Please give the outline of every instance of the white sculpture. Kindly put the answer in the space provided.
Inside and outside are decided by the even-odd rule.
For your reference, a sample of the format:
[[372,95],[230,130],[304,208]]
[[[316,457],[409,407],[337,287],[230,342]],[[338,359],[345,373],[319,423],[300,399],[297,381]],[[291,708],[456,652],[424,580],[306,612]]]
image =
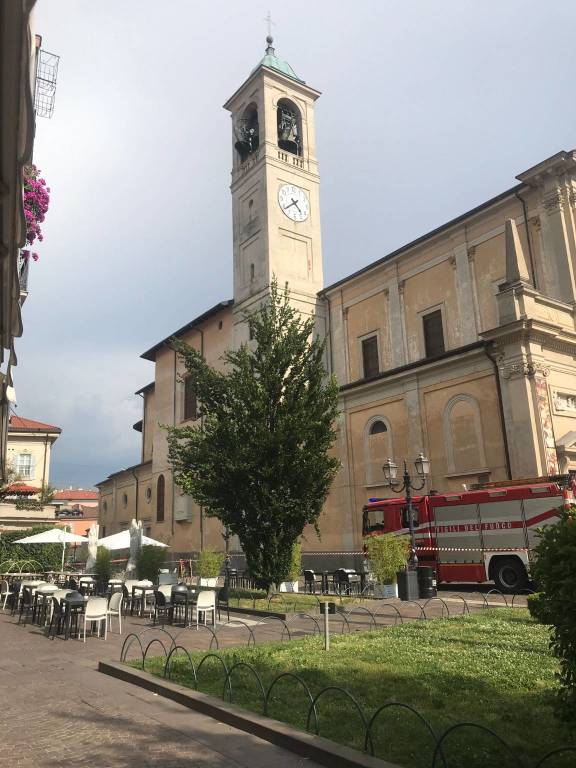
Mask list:
[[142,537],[143,533],[142,528],[142,522],[133,519],[130,528],[130,555],[126,570],[130,573],[136,569],[136,562],[138,554],[142,546]]
[[88,557],[86,563],[86,571],[89,572],[93,570],[96,564],[97,550],[97,543],[99,536],[99,527],[98,523],[93,523],[90,528],[88,534]]

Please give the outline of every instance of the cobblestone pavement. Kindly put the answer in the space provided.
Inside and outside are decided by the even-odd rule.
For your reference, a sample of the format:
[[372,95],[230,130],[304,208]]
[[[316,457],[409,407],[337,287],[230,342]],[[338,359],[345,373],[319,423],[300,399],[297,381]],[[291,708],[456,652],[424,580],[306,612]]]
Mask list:
[[[117,632],[116,621],[107,641],[89,636],[86,644],[76,639],[47,639],[40,627],[31,624],[17,625],[17,617],[0,611],[0,689],[3,693],[0,717],[0,768],[49,768],[90,766],[94,768],[147,768],[154,765],[163,768],[302,768],[316,768],[316,764],[153,694],[99,673],[96,669],[98,660],[119,660],[122,644],[131,632],[142,633],[143,646],[158,637],[169,647],[172,640],[158,629],[152,629],[148,617],[125,617],[121,635]],[[356,606],[346,606],[348,625],[339,614],[330,617],[331,633],[366,631],[372,627],[462,613],[466,607],[461,597],[451,593],[440,593],[441,600],[401,603],[397,601],[366,601]],[[232,614],[233,623],[221,627],[218,632],[219,648],[288,639],[285,623],[268,618],[265,623],[253,616]],[[208,629],[166,627],[179,643],[190,649],[207,650],[214,636]],[[321,631],[324,617],[317,615],[292,617],[288,623],[292,639]],[[479,592],[461,591],[471,611],[483,610],[485,603]],[[138,642],[129,649],[128,658],[142,657]],[[490,605],[505,605],[504,598],[492,596]],[[163,653],[158,643],[150,653]],[[525,604],[524,596],[517,598],[516,605]]]
[[[109,635],[108,640],[88,638],[86,644],[77,640],[47,639],[40,628],[29,624],[19,626],[9,612],[0,612],[0,689],[2,693],[0,712],[0,768],[52,768],[89,766],[93,768],[148,768],[152,766],[167,768],[316,768],[317,764],[157,696],[97,672],[96,668],[98,659],[118,660],[122,637]],[[123,637],[134,629],[141,631],[149,625],[147,619],[135,619],[123,625]]]

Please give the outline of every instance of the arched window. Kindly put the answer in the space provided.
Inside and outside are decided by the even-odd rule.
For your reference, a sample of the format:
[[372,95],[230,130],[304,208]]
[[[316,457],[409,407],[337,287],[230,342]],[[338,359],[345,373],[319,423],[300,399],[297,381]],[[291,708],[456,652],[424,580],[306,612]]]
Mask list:
[[259,130],[258,113],[256,105],[253,103],[248,105],[240,117],[236,118],[234,129],[236,138],[235,148],[239,154],[241,162],[258,149],[259,143]]
[[165,480],[163,475],[159,475],[157,482],[156,512],[156,518],[157,522],[163,522],[164,520],[165,489]]
[[384,485],[385,483],[382,467],[387,458],[392,458],[393,454],[391,434],[391,429],[388,420],[381,416],[374,416],[367,424],[365,430],[365,451],[366,485]]
[[302,155],[302,125],[300,112],[294,103],[284,98],[279,100],[277,108],[277,128],[278,144],[279,148],[287,152],[297,155]]
[[455,396],[449,400],[444,409],[443,422],[444,441],[446,446],[447,472],[451,474],[474,472],[476,470],[486,470],[486,461],[479,404],[475,398],[469,395],[462,394]]

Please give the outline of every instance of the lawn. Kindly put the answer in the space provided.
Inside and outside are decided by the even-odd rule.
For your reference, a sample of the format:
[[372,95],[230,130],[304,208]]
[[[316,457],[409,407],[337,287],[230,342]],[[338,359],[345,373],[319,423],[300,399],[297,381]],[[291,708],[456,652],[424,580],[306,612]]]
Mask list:
[[357,595],[352,597],[320,595],[316,596],[311,594],[301,593],[277,593],[270,600],[264,591],[257,590],[253,591],[233,588],[230,592],[230,608],[238,607],[257,610],[283,613],[300,612],[318,613],[320,602],[336,602],[337,604],[358,603],[361,598]]
[[[556,684],[557,662],[548,649],[548,629],[533,622],[525,609],[494,609],[455,618],[416,622],[377,631],[334,636],[328,654],[323,649],[323,640],[317,636],[289,642],[223,650],[220,654],[229,667],[238,660],[253,664],[266,687],[280,672],[295,672],[305,681],[314,695],[330,684],[345,687],[358,699],[368,719],[381,704],[392,701],[410,704],[428,720],[438,735],[456,722],[471,721],[489,727],[505,739],[528,767],[553,748],[576,743],[576,731],[554,719],[551,703]],[[374,751],[377,756],[410,768],[430,768],[433,748],[431,737],[408,710],[390,709],[383,712],[374,727]],[[479,731],[458,731],[445,742],[444,752],[448,768],[461,765],[467,768],[517,765]],[[317,704],[321,735],[356,748],[362,748],[363,732],[358,714],[342,694],[328,694]],[[273,690],[269,715],[305,729],[308,700],[302,688],[286,677]],[[233,674],[233,702],[262,712],[261,695],[254,679],[244,667]],[[223,673],[216,659],[209,659],[199,672],[199,690],[222,697]],[[179,656],[173,666],[173,680],[194,687],[188,664]],[[546,764],[546,768],[563,768],[574,764],[574,753]],[[162,675],[164,660],[157,658],[147,661],[147,670]]]

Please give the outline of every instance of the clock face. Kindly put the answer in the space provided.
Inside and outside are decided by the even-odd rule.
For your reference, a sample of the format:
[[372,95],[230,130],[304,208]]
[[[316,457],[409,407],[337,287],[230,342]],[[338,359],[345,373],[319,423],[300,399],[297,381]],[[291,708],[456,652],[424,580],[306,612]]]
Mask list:
[[309,200],[304,190],[294,185],[286,184],[280,187],[278,193],[278,201],[281,208],[285,215],[293,221],[298,222],[304,221],[308,218],[310,210],[310,205]]

